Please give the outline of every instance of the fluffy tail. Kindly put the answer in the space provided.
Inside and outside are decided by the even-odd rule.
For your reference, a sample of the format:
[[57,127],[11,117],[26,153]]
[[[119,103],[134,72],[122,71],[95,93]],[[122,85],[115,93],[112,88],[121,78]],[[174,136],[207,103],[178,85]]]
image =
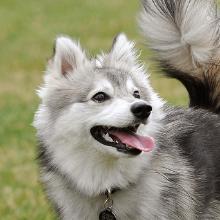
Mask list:
[[204,108],[217,113],[220,113],[220,24],[217,11],[217,3],[213,0],[143,0],[143,9],[140,16],[139,23],[143,33],[147,40],[149,47],[156,51],[159,57],[159,60],[166,73],[170,77],[175,78],[182,82],[189,94],[190,102],[190,107]]

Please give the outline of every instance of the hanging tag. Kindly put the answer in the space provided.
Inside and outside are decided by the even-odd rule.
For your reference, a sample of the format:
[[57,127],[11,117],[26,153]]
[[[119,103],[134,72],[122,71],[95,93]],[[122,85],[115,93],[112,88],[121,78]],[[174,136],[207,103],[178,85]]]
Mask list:
[[104,210],[100,212],[102,213],[99,214],[99,220],[116,220],[116,217],[112,210],[113,205],[113,201],[111,195],[111,190],[107,190],[105,194],[106,194],[106,199],[104,205]]
[[99,216],[99,220],[116,220],[116,217],[112,211],[113,210],[106,208],[108,209],[103,210],[100,214]]

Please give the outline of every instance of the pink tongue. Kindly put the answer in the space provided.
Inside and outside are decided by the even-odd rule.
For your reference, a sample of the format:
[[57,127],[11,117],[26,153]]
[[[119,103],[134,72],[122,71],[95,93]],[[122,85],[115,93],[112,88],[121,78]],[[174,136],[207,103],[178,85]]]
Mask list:
[[108,132],[111,134],[119,139],[120,139],[121,142],[130,146],[131,147],[133,147],[145,152],[148,152],[152,150],[154,146],[154,139],[151,137],[146,137],[138,135],[134,133],[128,133],[121,131],[110,131],[112,132]]

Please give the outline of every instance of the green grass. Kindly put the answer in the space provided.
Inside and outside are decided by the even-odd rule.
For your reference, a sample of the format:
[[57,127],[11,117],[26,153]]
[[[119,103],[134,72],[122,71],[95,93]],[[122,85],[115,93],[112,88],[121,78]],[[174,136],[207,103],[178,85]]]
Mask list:
[[[144,50],[141,38],[138,33],[135,20],[138,9],[138,1],[116,0],[107,1],[99,0],[65,0],[61,1],[55,0],[40,0],[36,1],[32,0],[27,1],[19,0],[1,0],[0,5],[0,25],[1,29],[0,40],[1,51],[0,56],[0,119],[1,123],[0,130],[0,219],[6,220],[17,219],[15,220],[35,219],[37,220],[54,219],[54,215],[50,209],[38,180],[38,167],[35,159],[36,155],[36,148],[35,131],[31,125],[34,113],[38,105],[39,101],[35,94],[35,90],[42,81],[42,77],[47,58],[51,56],[53,41],[58,34],[66,34],[80,40],[83,45],[90,50],[90,54],[94,54],[102,49],[106,50],[110,48],[113,36],[122,31],[126,33],[131,39],[135,39],[139,48]],[[153,85],[160,95],[174,104],[187,104],[187,98],[184,90],[181,85],[173,81],[162,78],[155,70],[154,66],[151,62],[149,69],[152,74],[152,79]],[[148,63],[149,57],[149,52],[143,52],[142,58]]]

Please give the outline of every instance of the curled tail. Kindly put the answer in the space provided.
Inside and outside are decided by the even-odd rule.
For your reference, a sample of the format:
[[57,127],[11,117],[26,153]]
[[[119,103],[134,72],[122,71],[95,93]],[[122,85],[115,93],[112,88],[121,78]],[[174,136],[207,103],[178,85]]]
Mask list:
[[142,31],[147,40],[149,47],[156,51],[161,65],[168,76],[181,81],[188,91],[190,100],[190,107],[204,108],[216,113],[220,113],[220,24],[217,12],[217,3],[213,0],[142,0],[143,9],[140,15],[139,23]]

